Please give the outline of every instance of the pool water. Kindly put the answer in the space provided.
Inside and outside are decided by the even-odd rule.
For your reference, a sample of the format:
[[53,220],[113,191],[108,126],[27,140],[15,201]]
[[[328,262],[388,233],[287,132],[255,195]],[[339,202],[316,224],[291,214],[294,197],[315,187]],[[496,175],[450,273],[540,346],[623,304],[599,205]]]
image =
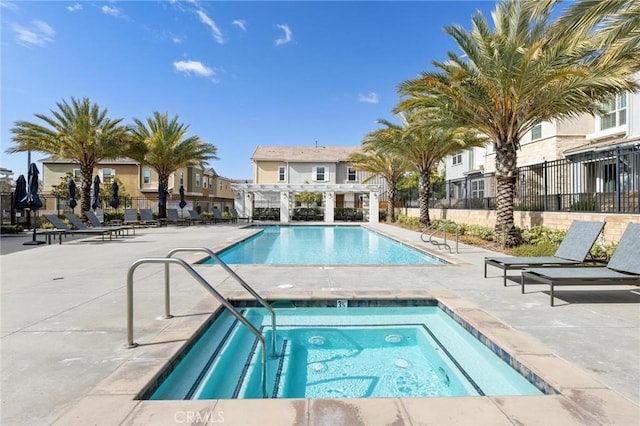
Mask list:
[[[261,226],[262,231],[248,239],[221,252],[218,256],[228,264],[310,265],[308,264],[363,265],[422,265],[445,264],[446,262],[378,233],[359,226],[337,226]],[[203,263],[215,263],[212,259]]]
[[[267,384],[269,397],[290,398],[434,397],[492,395],[537,395],[543,393],[437,306],[415,306],[409,307],[300,308],[277,309],[277,357],[269,353]],[[227,312],[222,312],[151,395],[149,399],[196,399],[261,398],[261,346],[252,334]],[[264,308],[248,308],[243,313],[265,336],[268,343],[271,335],[270,316]]]

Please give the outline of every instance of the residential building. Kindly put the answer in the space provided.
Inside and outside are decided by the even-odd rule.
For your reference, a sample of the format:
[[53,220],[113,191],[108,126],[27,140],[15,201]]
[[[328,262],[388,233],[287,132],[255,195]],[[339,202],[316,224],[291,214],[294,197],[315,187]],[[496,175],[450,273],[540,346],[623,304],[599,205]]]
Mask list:
[[353,209],[361,212],[364,220],[377,221],[380,197],[384,192],[384,179],[377,177],[363,183],[371,174],[354,169],[347,160],[350,154],[360,152],[361,147],[316,146],[258,146],[251,157],[253,172],[253,183],[234,184],[236,207],[244,216],[258,218],[256,212],[265,210],[275,212],[269,218],[286,222],[293,218],[294,209],[301,206],[300,193],[316,193],[321,194],[315,207],[322,210],[321,215],[325,222],[334,222],[336,209]]
[[[168,186],[167,208],[179,208],[179,192],[180,186],[184,186],[186,206],[183,210],[194,209],[200,211],[210,211],[215,207],[225,210],[233,205],[233,193],[231,189],[232,180],[218,175],[213,168],[206,169],[196,166],[181,168],[169,177]],[[158,175],[153,169],[128,158],[120,158],[111,160],[103,160],[95,168],[92,175],[98,175],[103,184],[109,184],[117,178],[121,185],[120,190],[130,196],[121,198],[122,207],[130,207],[135,209],[149,208],[156,212],[158,208]],[[46,203],[45,209],[52,211],[61,211],[67,209],[65,199],[57,199],[51,196],[53,187],[59,185],[67,173],[71,174],[79,188],[80,182],[80,169],[78,164],[72,161],[63,159],[55,160],[50,157],[42,160],[42,190]],[[109,200],[102,200],[103,207],[107,209]]]
[[[619,213],[640,211],[640,93],[623,93],[602,105],[604,112],[595,116],[583,115],[572,119],[544,122],[530,130],[523,138],[518,155],[518,171],[516,193],[516,208],[523,210],[566,211],[594,211]],[[449,207],[478,208],[491,208],[495,195],[495,155],[492,144],[488,144],[486,148],[466,151],[446,159],[447,169],[448,198],[440,203]],[[484,156],[484,162],[478,159]]]

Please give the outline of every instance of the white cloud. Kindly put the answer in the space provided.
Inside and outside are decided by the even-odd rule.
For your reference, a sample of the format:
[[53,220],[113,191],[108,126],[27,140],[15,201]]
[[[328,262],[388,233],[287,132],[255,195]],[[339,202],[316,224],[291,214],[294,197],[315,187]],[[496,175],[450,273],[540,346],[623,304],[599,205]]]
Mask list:
[[80,3],[77,3],[72,6],[67,6],[66,9],[71,12],[84,9]]
[[246,21],[244,20],[234,20],[232,23],[232,24],[237,26],[242,30],[246,32]]
[[198,61],[177,61],[173,63],[174,68],[178,71],[189,75],[193,73],[194,74],[204,77],[209,77],[214,76],[215,73],[214,70],[206,66]]
[[115,17],[124,17],[123,13],[122,15],[122,10],[114,7],[112,7],[105,5],[106,6],[102,6],[101,10],[104,14]]
[[366,94],[359,94],[358,96],[358,100],[359,102],[376,104],[379,102],[379,98],[377,94],[374,92],[370,91]]
[[19,43],[23,44],[43,46],[53,42],[56,33],[53,28],[43,21],[39,20],[33,20],[30,27],[26,27],[16,24],[13,26],[13,30]]
[[221,31],[212,19],[201,10],[197,10],[196,12],[200,18],[201,22],[208,26],[211,30],[213,34],[214,39],[220,44],[224,44],[225,41]]
[[277,39],[276,38],[275,44],[278,45],[283,45],[288,43],[291,42],[292,38],[292,33],[288,25],[284,24],[277,24],[276,27],[280,29],[284,32],[283,36]]
[[18,10],[18,8],[13,2],[1,1],[0,2],[0,7],[15,11],[16,10]]

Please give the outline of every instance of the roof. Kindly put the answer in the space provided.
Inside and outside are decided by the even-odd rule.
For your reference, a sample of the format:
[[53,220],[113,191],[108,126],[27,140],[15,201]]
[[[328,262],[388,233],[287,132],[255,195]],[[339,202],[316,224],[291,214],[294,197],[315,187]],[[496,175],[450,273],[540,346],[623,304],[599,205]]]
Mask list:
[[640,136],[635,136],[631,137],[596,142],[572,148],[567,150],[562,153],[566,156],[569,156],[582,153],[596,151],[604,151],[619,147],[625,147],[640,144]]
[[[116,159],[104,159],[98,162],[97,165],[114,164],[140,164],[133,159],[127,158],[118,158]],[[49,163],[72,164],[78,164],[77,160],[62,158],[54,158],[53,156],[49,156],[38,161],[44,163]]]
[[259,145],[255,150],[251,158],[254,161],[274,161],[297,162],[333,162],[346,161],[350,154],[361,152],[360,146],[353,147],[339,146],[263,146]]

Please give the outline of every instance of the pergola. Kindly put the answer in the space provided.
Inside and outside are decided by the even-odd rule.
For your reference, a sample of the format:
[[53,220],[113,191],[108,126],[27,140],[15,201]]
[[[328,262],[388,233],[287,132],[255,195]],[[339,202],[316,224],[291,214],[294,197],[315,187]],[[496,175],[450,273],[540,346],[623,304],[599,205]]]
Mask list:
[[253,202],[256,194],[268,194],[279,193],[280,223],[286,223],[290,222],[290,214],[295,205],[295,194],[305,192],[318,192],[323,194],[324,222],[334,222],[335,194],[358,193],[363,193],[363,206],[366,220],[371,223],[378,223],[378,205],[380,185],[370,184],[324,184],[320,183],[308,184],[243,184],[239,183],[230,185],[235,194],[234,206],[245,217],[253,217]]

